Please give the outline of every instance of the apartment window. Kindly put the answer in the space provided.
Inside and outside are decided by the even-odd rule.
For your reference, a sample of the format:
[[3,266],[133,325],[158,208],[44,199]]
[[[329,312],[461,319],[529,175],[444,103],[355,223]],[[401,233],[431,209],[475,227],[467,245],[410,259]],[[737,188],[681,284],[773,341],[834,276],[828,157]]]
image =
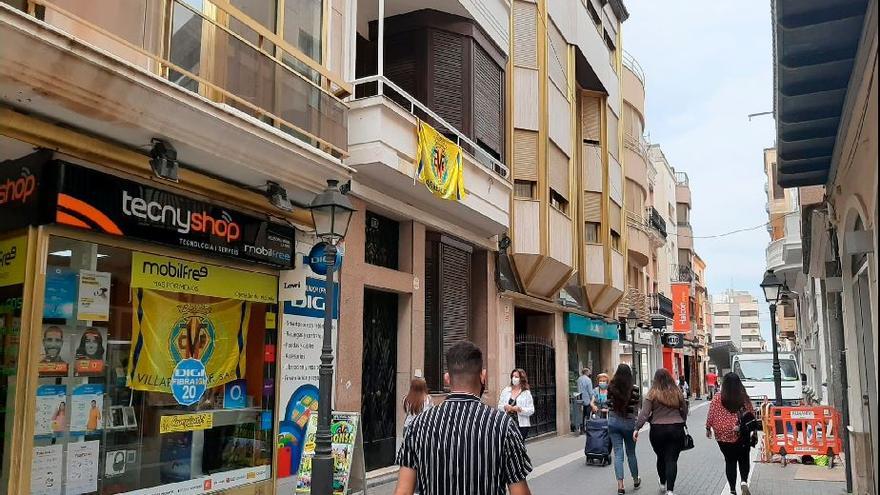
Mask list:
[[368,211],[366,215],[365,230],[365,261],[370,264],[398,270],[399,234],[399,222]]
[[587,0],[586,5],[588,12],[594,23],[597,27],[601,25],[601,19],[599,14],[596,8],[593,4],[592,0]]
[[613,229],[611,231],[611,244],[612,248],[618,251],[622,250],[621,249],[621,237],[619,233]]
[[[715,313],[715,316],[729,316],[729,311],[719,311]],[[744,313],[743,316],[745,316]]]
[[744,310],[740,312],[740,316],[743,317],[757,317],[758,315],[758,311],[754,310]]
[[558,193],[554,190],[550,188],[550,205],[559,211],[567,214],[568,208],[568,202],[565,197]]
[[585,222],[585,235],[584,233],[586,243],[600,243],[600,228],[601,224],[596,222]]
[[689,225],[689,212],[687,206],[683,205],[676,210],[677,216],[677,224],[682,225]]
[[514,180],[514,197],[517,199],[536,199],[536,187],[537,183],[535,181],[525,180]]
[[785,304],[787,305],[783,305],[783,313],[784,317],[788,318],[795,317],[795,311],[793,305],[789,304]]
[[778,180],[778,166],[776,162],[774,162],[771,167],[773,171],[773,177],[771,178],[773,194],[773,200],[781,200],[785,199],[784,189],[779,185]]

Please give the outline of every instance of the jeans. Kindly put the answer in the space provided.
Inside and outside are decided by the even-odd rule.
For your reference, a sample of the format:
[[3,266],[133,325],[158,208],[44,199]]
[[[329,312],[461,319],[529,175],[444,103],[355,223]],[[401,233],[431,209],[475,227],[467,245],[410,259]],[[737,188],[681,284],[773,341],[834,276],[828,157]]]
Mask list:
[[737,477],[737,466],[738,464],[741,482],[747,482],[750,469],[750,449],[749,445],[743,442],[735,442],[731,443],[718,441],[718,445],[724,457],[726,475],[731,492],[735,493]]
[[653,449],[657,457],[657,470],[660,483],[665,484],[668,491],[673,491],[675,482],[677,475],[677,462],[683,446],[685,435],[683,422],[675,424],[652,424],[650,430],[649,438]]
[[618,481],[624,480],[624,446],[631,474],[633,479],[638,478],[638,464],[636,454],[636,443],[633,437],[635,422],[634,418],[623,418],[610,414],[608,420],[609,433],[612,442],[614,454],[614,464],[616,477]]

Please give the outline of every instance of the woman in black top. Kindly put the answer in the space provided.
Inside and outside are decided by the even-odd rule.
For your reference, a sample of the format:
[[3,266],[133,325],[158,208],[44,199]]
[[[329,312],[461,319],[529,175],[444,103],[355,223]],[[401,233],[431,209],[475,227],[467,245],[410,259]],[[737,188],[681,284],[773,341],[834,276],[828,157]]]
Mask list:
[[639,489],[641,482],[638,470],[638,465],[635,448],[636,444],[633,435],[637,411],[640,400],[639,390],[634,384],[634,378],[631,368],[625,364],[620,364],[610,383],[608,391],[608,420],[609,434],[611,438],[615,457],[614,464],[618,487],[618,494],[624,494],[624,447],[635,489]]

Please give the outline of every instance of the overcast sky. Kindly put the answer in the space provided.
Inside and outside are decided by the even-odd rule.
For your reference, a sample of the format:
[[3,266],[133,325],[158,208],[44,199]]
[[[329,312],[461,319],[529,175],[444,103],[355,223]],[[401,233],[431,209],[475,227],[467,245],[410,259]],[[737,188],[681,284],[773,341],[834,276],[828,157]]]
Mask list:
[[[763,161],[763,149],[774,145],[774,122],[771,116],[756,117],[750,123],[747,114],[772,110],[772,43],[769,4],[766,0],[747,0],[732,2],[631,0],[625,3],[631,15],[623,26],[623,46],[642,66],[646,74],[646,128],[653,143],[658,143],[675,169],[689,174],[693,202],[692,221],[695,236],[707,236],[766,223]],[[728,288],[748,290],[763,302],[759,286],[765,267],[765,248],[770,238],[764,227],[752,231],[715,239],[695,239],[696,250],[707,263],[707,279],[710,293],[718,293]],[[762,303],[762,331],[769,344],[768,308]]]

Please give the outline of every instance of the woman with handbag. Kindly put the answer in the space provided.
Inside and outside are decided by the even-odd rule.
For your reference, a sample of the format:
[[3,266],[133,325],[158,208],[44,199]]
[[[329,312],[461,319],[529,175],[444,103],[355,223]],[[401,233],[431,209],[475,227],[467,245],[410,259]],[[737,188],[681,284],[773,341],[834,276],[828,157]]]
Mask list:
[[675,482],[677,475],[677,464],[680,453],[693,447],[693,440],[686,430],[686,420],[688,413],[687,402],[669,371],[662,368],[655,372],[651,388],[646,396],[636,423],[633,438],[638,439],[639,431],[647,421],[651,424],[649,438],[657,459],[656,465],[660,483],[660,490],[665,491],[666,495],[673,495]]
[[724,457],[726,474],[731,494],[736,495],[737,467],[738,465],[741,479],[740,487],[742,495],[749,495],[748,479],[750,467],[750,450],[757,441],[755,426],[757,422],[755,418],[753,405],[738,375],[729,373],[723,377],[721,391],[711,401],[706,422],[706,438],[711,438],[713,430],[720,449]]

